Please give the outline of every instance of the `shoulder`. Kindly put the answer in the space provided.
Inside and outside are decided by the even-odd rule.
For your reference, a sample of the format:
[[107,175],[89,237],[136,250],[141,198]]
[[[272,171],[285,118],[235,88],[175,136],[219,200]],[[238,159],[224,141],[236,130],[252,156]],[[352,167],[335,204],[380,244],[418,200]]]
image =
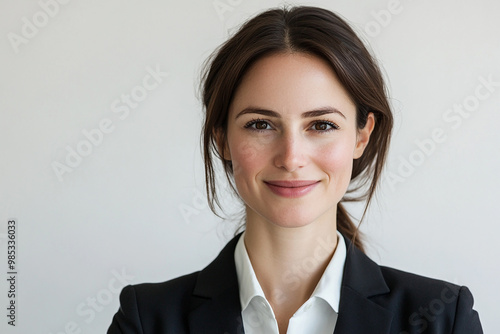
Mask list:
[[196,283],[199,271],[167,281],[158,283],[143,283],[124,287],[120,294],[120,308],[113,318],[111,326],[108,330],[108,334],[143,333],[169,332],[176,333],[182,333],[187,332],[186,316],[189,312],[190,302],[191,295]]
[[[157,316],[180,315],[179,313],[186,312],[200,271],[198,271],[166,281],[157,283],[144,283],[128,286],[123,289],[120,295],[120,304],[123,306],[132,302],[136,304],[143,315],[153,317]],[[168,309],[168,314],[162,314]]]
[[[478,314],[473,308],[474,301],[471,293],[467,287],[455,285],[448,282],[419,275],[380,265],[371,260],[368,256],[355,247],[347,240],[347,252],[344,270],[343,285],[345,295],[358,302],[354,306],[344,301],[344,305],[350,313],[355,312],[360,312],[366,308],[370,307],[374,310],[381,308],[390,320],[392,332],[397,333],[431,333],[478,334],[482,332]],[[341,295],[340,311],[342,311],[342,304],[343,300]],[[369,316],[368,312],[365,316]]]
[[240,234],[232,239],[212,262],[202,270],[159,283],[146,283],[125,286],[120,295],[120,308],[114,317],[107,334],[152,333],[189,333],[189,320],[206,301],[216,297],[223,301],[227,311],[235,310],[239,308],[238,286],[234,261],[234,249]]
[[388,294],[373,298],[397,314],[396,318],[400,321],[403,328],[415,329],[419,332],[426,332],[433,333],[432,329],[445,328],[451,333],[482,333],[478,314],[473,308],[474,300],[472,294],[466,286],[461,286],[442,280],[430,278],[384,266],[380,266],[382,274],[390,291]]
[[121,295],[125,297],[133,292],[138,303],[143,303],[153,305],[159,302],[163,304],[175,303],[177,304],[184,299],[189,297],[192,293],[198,277],[199,271],[191,273],[167,281],[156,283],[143,283],[134,285],[130,285],[124,288]]
[[445,296],[444,299],[448,300],[446,297],[451,294],[457,295],[460,289],[460,286],[447,282],[443,280],[435,279],[384,266],[380,266],[381,271],[386,283],[389,287],[392,293],[400,293],[404,292],[408,297],[408,293],[425,298],[425,296],[432,296],[441,295]]

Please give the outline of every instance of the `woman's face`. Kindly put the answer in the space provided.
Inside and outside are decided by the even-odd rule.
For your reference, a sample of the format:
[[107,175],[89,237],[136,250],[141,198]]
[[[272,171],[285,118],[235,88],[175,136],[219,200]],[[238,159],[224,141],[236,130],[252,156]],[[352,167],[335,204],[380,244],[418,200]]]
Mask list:
[[235,184],[240,196],[246,204],[247,220],[259,219],[284,227],[299,227],[319,221],[331,222],[336,220],[336,206],[346,192],[351,176],[353,160],[361,156],[369,138],[374,122],[372,113],[364,129],[357,130],[355,106],[327,63],[320,58],[302,53],[270,55],[256,62],[246,74],[236,92],[230,107],[227,131],[227,144],[224,150],[224,158],[232,161]]

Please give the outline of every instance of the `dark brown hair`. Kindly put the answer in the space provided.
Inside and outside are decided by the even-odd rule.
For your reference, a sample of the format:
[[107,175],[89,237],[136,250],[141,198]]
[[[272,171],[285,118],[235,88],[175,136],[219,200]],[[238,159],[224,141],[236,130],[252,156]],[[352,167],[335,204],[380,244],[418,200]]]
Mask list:
[[363,155],[354,161],[350,186],[337,208],[337,229],[363,251],[363,245],[358,235],[358,227],[351,219],[341,202],[367,200],[361,222],[373,196],[387,155],[393,120],[384,82],[380,71],[376,62],[353,30],[342,18],[328,10],[315,7],[301,7],[281,8],[268,10],[247,21],[232,37],[218,48],[207,60],[202,74],[201,87],[202,101],[206,112],[202,140],[205,165],[206,189],[210,208],[217,215],[216,206],[222,210],[216,190],[215,156],[221,161],[227,178],[232,189],[236,192],[232,179],[232,162],[223,159],[218,149],[218,143],[225,145],[229,108],[236,90],[244,75],[251,65],[261,58],[272,54],[298,52],[317,56],[327,61],[357,107],[357,128],[364,128],[369,113],[374,113],[375,127]]

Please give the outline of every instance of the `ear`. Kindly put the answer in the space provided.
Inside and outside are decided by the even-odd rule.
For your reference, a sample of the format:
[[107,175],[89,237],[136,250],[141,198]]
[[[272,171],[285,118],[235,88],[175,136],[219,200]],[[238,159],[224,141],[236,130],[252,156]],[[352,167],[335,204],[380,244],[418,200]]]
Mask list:
[[227,145],[227,141],[225,138],[223,131],[220,129],[216,130],[215,130],[214,136],[216,141],[218,151],[221,157],[225,160],[231,161],[231,157],[230,152]]
[[370,136],[375,126],[375,120],[374,116],[372,112],[370,112],[367,117],[367,121],[364,127],[364,128],[358,130],[357,137],[357,141],[356,146],[354,152],[354,159],[357,159],[361,157],[365,149],[369,142]]

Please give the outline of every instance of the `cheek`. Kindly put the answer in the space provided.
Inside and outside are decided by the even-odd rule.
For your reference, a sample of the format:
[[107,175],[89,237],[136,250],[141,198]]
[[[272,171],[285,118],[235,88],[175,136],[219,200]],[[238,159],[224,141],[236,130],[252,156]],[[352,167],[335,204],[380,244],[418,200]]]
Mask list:
[[350,182],[350,177],[352,172],[353,160],[354,141],[348,140],[343,140],[345,141],[332,143],[322,146],[317,154],[318,158],[318,163],[325,172],[338,183],[347,184]]
[[257,174],[264,164],[264,158],[269,156],[263,152],[263,145],[244,138],[234,138],[233,144],[229,146],[230,150],[233,168],[233,175],[237,184],[241,183],[243,178],[251,177]]

